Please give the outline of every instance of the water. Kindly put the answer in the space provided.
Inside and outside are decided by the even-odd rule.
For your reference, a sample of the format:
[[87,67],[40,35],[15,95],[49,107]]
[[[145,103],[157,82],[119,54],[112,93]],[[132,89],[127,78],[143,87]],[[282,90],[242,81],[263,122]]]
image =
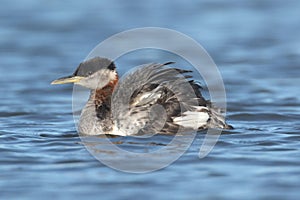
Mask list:
[[[299,43],[300,27],[298,9],[300,4],[297,0],[279,1],[245,1],[230,0],[225,2],[220,0],[195,2],[169,1],[133,1],[127,4],[123,1],[71,1],[38,1],[30,0],[21,2],[3,0],[0,10],[0,82],[1,86],[0,129],[0,199],[50,199],[54,198],[65,199],[81,198],[128,199],[132,198],[215,199],[298,199],[300,186],[299,151],[300,127],[299,70],[300,58]],[[187,152],[177,161],[165,169],[146,174],[128,174],[111,169],[100,163],[86,150],[76,132],[72,116],[72,86],[53,87],[48,84],[54,79],[72,72],[96,44],[111,35],[127,29],[143,26],[159,26],[175,29],[191,36],[203,45],[215,61],[221,72],[227,92],[228,122],[236,128],[221,136],[213,151],[205,158],[200,160],[197,155],[204,136],[203,132],[199,134]],[[112,138],[128,149],[145,151],[168,144],[169,140],[166,136],[158,136],[144,142],[133,137]],[[127,71],[122,67],[138,64],[139,58],[118,63],[120,71]],[[146,61],[162,57],[157,56],[142,58]]]

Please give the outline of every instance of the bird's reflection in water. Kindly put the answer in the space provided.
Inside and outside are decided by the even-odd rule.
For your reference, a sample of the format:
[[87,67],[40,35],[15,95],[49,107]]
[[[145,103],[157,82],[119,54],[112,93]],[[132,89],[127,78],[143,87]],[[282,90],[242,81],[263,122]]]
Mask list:
[[187,145],[195,135],[191,134],[178,136],[166,135],[157,135],[147,138],[141,138],[130,136],[123,137],[119,136],[104,135],[96,136],[85,136],[81,137],[82,142],[90,153],[103,164],[115,169],[123,171],[137,173],[144,172],[148,172],[163,168],[167,166],[176,160],[186,151],[189,146]]

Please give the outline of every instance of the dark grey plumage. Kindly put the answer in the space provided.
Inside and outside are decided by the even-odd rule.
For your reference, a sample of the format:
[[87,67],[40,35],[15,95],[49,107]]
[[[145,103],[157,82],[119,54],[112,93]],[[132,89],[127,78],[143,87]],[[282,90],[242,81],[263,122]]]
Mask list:
[[[199,85],[194,81],[190,79],[190,71],[172,68],[168,66],[170,63],[164,64],[155,64],[143,65],[122,77],[117,86],[112,97],[112,108],[116,111],[114,117],[118,130],[128,131],[131,133],[161,133],[170,134],[175,133],[179,130],[191,130],[191,127],[184,127],[180,119],[181,115],[199,111],[205,113],[209,116],[205,124],[199,122],[199,129],[212,128],[229,128],[226,123],[220,111],[215,109],[210,102],[205,100],[201,94]],[[161,110],[151,112],[151,108],[155,105],[160,105]],[[156,120],[152,121],[148,118],[152,115]],[[162,112],[166,114],[162,118]],[[178,119],[176,124],[174,119]]]
[[99,57],[94,57],[96,58],[93,58],[81,63],[80,64],[77,68],[73,74],[73,76],[81,76],[86,77],[93,74],[101,69],[105,69],[114,70],[116,69],[116,67],[114,63],[108,59]]

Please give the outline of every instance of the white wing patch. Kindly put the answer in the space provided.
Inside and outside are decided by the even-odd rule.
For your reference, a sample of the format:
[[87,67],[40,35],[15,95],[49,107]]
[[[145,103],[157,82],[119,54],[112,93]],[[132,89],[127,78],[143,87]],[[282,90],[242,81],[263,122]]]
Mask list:
[[184,127],[187,128],[197,129],[201,127],[206,125],[209,118],[209,116],[207,112],[191,111],[187,111],[183,113],[182,116],[174,118],[173,121],[176,124]]
[[160,90],[162,88],[158,87],[157,88],[148,92],[144,92],[139,94],[135,97],[134,102],[132,102],[131,106],[140,106],[149,104],[154,103],[160,98],[162,94]]
[[161,94],[159,93],[154,93],[151,91],[152,92],[147,92],[143,93],[136,98],[134,102],[133,102],[131,106],[139,106],[151,103],[151,102],[155,101],[161,97]]

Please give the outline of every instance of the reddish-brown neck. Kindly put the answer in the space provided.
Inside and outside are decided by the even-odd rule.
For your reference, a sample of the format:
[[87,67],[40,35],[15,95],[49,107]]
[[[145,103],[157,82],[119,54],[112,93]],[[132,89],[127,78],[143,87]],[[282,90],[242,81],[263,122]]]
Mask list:
[[103,102],[110,101],[110,99],[114,89],[118,82],[118,77],[116,74],[116,78],[108,83],[107,85],[100,89],[96,89],[94,95],[94,102],[96,106],[102,104]]

